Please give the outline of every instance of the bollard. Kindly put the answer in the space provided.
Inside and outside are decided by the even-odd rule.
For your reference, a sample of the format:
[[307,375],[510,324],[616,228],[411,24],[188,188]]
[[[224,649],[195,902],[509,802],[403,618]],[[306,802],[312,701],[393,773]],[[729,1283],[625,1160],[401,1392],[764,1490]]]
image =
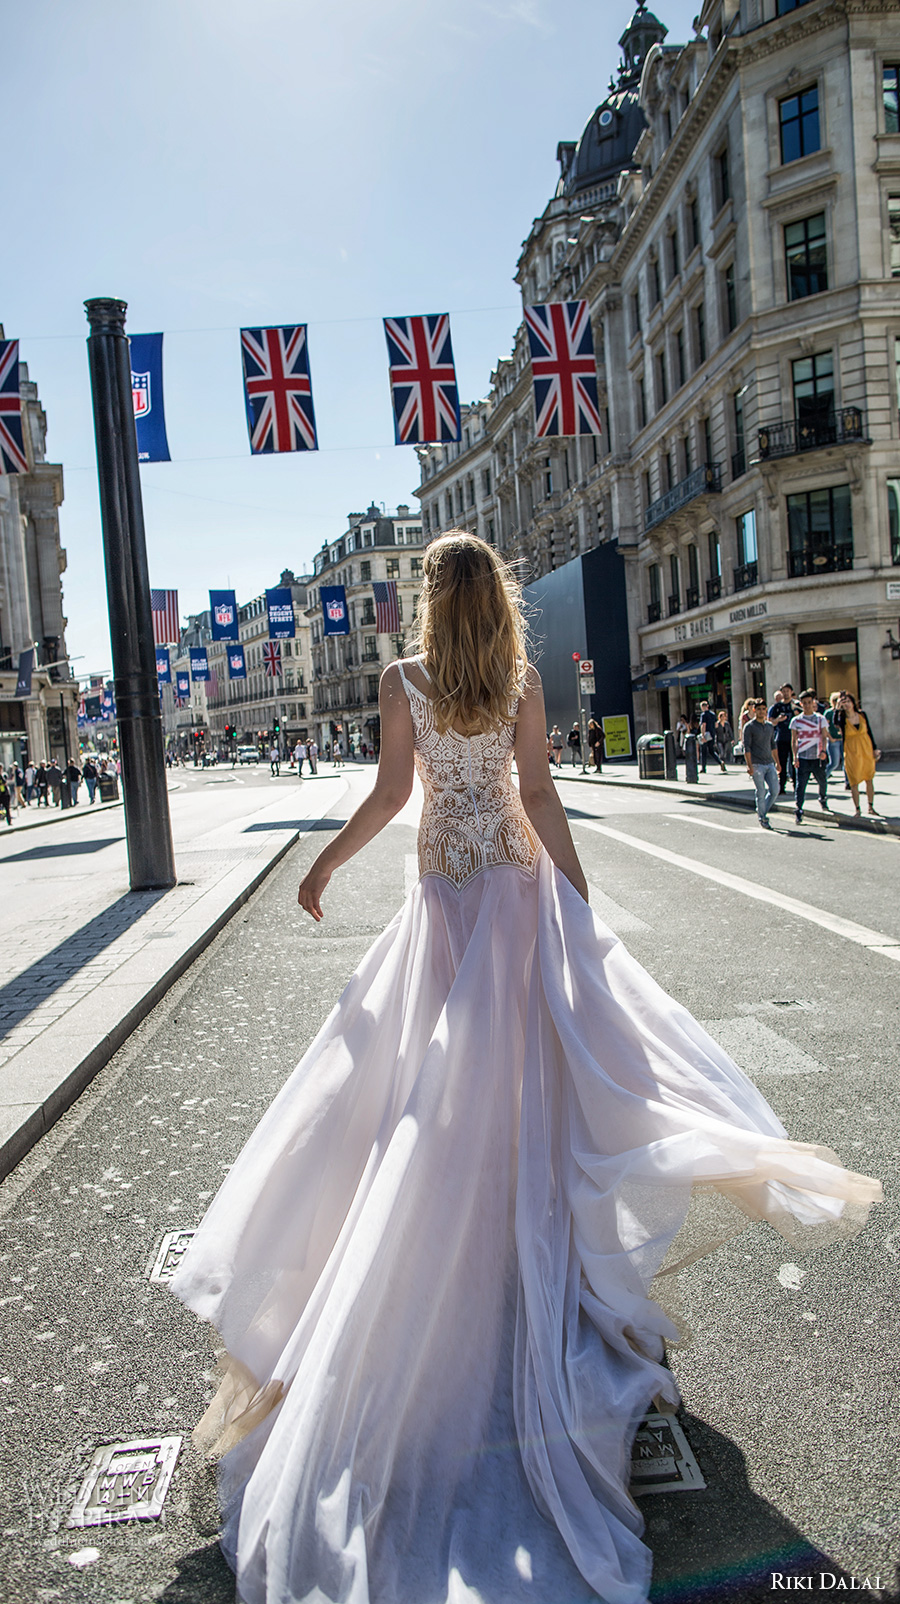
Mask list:
[[674,732],[669,730],[664,732],[665,752],[665,778],[668,782],[677,780],[677,744]]
[[698,738],[690,733],[685,739],[685,780],[689,783],[698,783],[698,751],[699,745]]

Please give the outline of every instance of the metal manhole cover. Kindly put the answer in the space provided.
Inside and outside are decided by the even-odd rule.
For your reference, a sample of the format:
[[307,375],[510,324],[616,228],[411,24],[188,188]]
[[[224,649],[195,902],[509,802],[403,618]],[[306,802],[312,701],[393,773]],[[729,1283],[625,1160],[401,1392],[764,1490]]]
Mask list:
[[96,1451],[67,1524],[68,1528],[95,1526],[132,1520],[151,1520],[160,1516],[182,1442],[181,1435],[103,1445]]
[[632,1450],[630,1492],[636,1497],[652,1493],[704,1489],[706,1483],[681,1427],[675,1417],[651,1413],[642,1421],[635,1438]]
[[149,1272],[149,1280],[159,1282],[169,1281],[174,1276],[183,1256],[195,1233],[194,1229],[183,1229],[168,1232],[163,1237],[154,1262]]

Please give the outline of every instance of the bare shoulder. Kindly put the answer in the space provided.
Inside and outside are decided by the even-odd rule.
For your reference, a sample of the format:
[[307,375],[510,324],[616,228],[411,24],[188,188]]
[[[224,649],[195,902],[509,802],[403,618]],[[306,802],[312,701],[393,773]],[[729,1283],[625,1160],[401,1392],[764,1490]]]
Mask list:
[[539,672],[533,663],[529,662],[526,668],[523,685],[523,698],[533,699],[542,694],[542,681]]

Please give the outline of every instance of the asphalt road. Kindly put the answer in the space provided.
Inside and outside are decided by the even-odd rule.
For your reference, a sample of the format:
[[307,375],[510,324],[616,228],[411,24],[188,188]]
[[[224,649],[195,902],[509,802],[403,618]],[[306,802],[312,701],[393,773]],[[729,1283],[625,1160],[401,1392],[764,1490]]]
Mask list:
[[[772,1573],[806,1577],[871,1578],[870,1597],[892,1597],[900,1548],[896,1390],[896,1282],[900,1244],[895,1185],[900,1138],[896,1085],[899,963],[888,955],[900,936],[896,890],[900,840],[817,828],[816,822],[764,834],[751,818],[639,792],[599,791],[560,780],[596,908],[661,984],[705,1022],[760,1084],[795,1139],[832,1145],[849,1166],[883,1178],[888,1200],[853,1244],[803,1258],[763,1226],[753,1228],[683,1274],[683,1313],[693,1338],[669,1356],[684,1396],[683,1424],[707,1483],[707,1490],[645,1499],[658,1602],[772,1599]],[[190,1449],[189,1433],[211,1392],[212,1334],[147,1275],[164,1232],[195,1225],[239,1149],[337,998],[349,974],[404,897],[415,843],[415,802],[335,879],[321,927],[298,918],[295,884],[322,841],[321,826],[309,832],[0,1191],[2,1482],[0,1597],[9,1604],[73,1600],[231,1603],[234,1584],[215,1543],[216,1512],[211,1480]],[[97,1444],[158,1434],[185,1434],[162,1520],[71,1532],[65,1522]],[[235,790],[279,785],[263,770],[179,772],[186,785],[234,800]],[[711,877],[721,873],[812,910],[804,915]],[[884,952],[820,921],[860,923],[883,940]],[[374,771],[348,768],[353,794],[362,794]]]

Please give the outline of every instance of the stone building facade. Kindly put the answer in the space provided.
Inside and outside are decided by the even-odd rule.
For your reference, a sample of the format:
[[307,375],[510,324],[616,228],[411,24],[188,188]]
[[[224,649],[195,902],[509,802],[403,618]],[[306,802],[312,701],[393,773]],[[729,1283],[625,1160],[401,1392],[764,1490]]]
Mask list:
[[887,638],[900,624],[900,9],[886,0],[706,0],[689,44],[669,45],[664,25],[641,4],[624,31],[618,76],[577,143],[560,143],[558,190],[529,232],[516,271],[524,302],[585,298],[592,312],[603,436],[536,439],[524,326],[478,407],[484,433],[466,447],[423,450],[419,495],[432,527],[443,496],[477,469],[490,471],[496,541],[536,578],[611,540],[624,556],[636,732],[670,725],[681,708],[704,693],[735,711],[746,694],[812,681],[822,696],[843,685],[860,693],[885,749],[900,749],[900,683]]
[[[56,759],[60,764],[79,751],[77,728],[78,686],[73,680],[67,656],[62,580],[67,558],[60,542],[59,509],[64,496],[62,466],[46,462],[47,421],[35,382],[29,378],[27,365],[20,362],[20,391],[27,474],[0,474],[0,763]],[[35,647],[35,667],[30,698],[15,697],[19,654]]]
[[[411,514],[408,505],[399,504],[395,513],[386,513],[373,503],[365,513],[349,513],[346,533],[322,547],[314,561],[314,573],[308,589],[307,616],[311,630],[313,725],[320,749],[340,738],[348,749],[364,744],[377,750],[380,743],[378,697],[380,673],[387,664],[404,653],[421,586],[424,537],[422,515]],[[350,632],[342,636],[324,636],[319,586],[344,585],[348,605]],[[397,634],[377,633],[373,582],[393,580],[397,584],[401,628]]]

